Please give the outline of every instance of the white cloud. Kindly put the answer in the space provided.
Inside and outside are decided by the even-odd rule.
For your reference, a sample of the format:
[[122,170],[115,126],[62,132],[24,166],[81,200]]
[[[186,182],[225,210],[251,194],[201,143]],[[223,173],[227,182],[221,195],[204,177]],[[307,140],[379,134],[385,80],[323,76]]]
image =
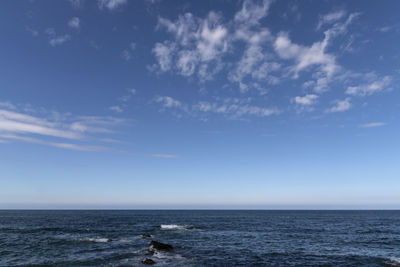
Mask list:
[[313,66],[318,67],[314,72],[315,81],[313,81],[314,87],[314,91],[320,93],[327,90],[330,82],[335,74],[340,70],[340,66],[336,62],[336,57],[332,54],[326,52],[328,46],[334,37],[347,32],[347,28],[352,22],[355,19],[361,14],[357,13],[353,13],[349,15],[345,21],[336,23],[330,28],[324,32],[324,39],[321,41],[315,42],[310,46],[305,46],[293,43],[289,38],[288,34],[283,32],[279,33],[274,43],[275,50],[282,59],[291,59],[295,60],[295,65],[290,68],[292,73],[294,74],[294,78],[298,77],[300,72],[309,69]]
[[53,37],[49,39],[49,44],[54,47],[55,46],[60,45],[68,41],[69,39],[70,41],[70,36],[67,34],[65,35]]
[[292,43],[287,34],[281,32],[276,39],[274,43],[274,48],[281,58],[286,59],[293,59],[296,61],[296,65],[292,69],[295,77],[297,77],[300,71],[302,71],[313,65],[319,65],[328,78],[330,78],[339,68],[336,63],[333,55],[325,53],[325,50],[328,44],[328,39],[326,36],[322,42],[316,42],[309,47],[299,45]]
[[70,40],[70,36],[68,34],[62,35],[56,35],[56,33],[54,29],[53,28],[49,28],[45,31],[48,36],[49,42],[50,45],[54,47],[55,46],[60,45]]
[[123,110],[120,106],[114,105],[116,106],[111,106],[109,109],[116,112],[120,113],[124,111]]
[[125,95],[120,97],[119,96],[118,100],[123,102],[127,102],[131,97],[131,95]]
[[127,2],[127,0],[98,0],[98,4],[100,9],[106,8],[110,10],[114,10],[126,4]]
[[156,97],[154,102],[160,103],[165,108],[175,108],[187,115],[203,120],[207,120],[206,118],[210,113],[220,114],[232,119],[238,119],[244,116],[253,115],[251,116],[265,117],[281,113],[281,111],[274,107],[269,108],[251,105],[251,99],[247,98],[242,99],[234,98],[217,98],[214,102],[204,101],[200,101],[191,105],[185,104],[178,100],[174,99],[170,97],[165,96],[163,97]]
[[124,49],[121,53],[121,57],[127,61],[129,61],[132,57],[132,50],[133,52],[136,48],[136,43],[132,42],[131,42],[128,49]]
[[81,7],[82,3],[82,1],[80,0],[68,0],[74,8],[77,8]]
[[175,66],[179,69],[179,73],[184,76],[189,76],[193,75],[197,66],[199,58],[198,55],[195,51],[189,50],[184,50],[179,53],[179,55],[178,60]]
[[[241,29],[236,32],[236,38],[245,40],[247,44],[247,47],[240,60],[236,65],[236,68],[229,73],[229,79],[234,82],[238,82],[241,93],[249,90],[249,88],[254,87],[263,91],[263,87],[259,86],[260,83],[274,84],[276,81],[270,73],[280,69],[280,64],[271,60],[269,54],[262,50],[266,41],[271,40],[271,35],[268,29],[262,29],[257,32],[251,32]],[[245,81],[246,77],[248,81]]]
[[[70,141],[79,142],[96,138],[91,134],[108,134],[112,133],[111,128],[123,124],[125,121],[121,119],[110,117],[83,116],[73,117],[69,114],[62,114],[55,112],[51,112],[41,109],[40,111],[41,117],[31,115],[26,112],[16,111],[21,109],[21,107],[12,105],[13,110],[8,109],[0,109],[0,138],[3,140],[15,140],[25,142],[47,145],[55,147],[77,150],[88,151],[113,150],[110,148],[80,144],[53,140],[55,139],[66,139]],[[30,113],[39,113],[32,108],[29,107]],[[47,117],[43,117],[44,112]],[[5,107],[10,108],[11,106]]]
[[380,92],[388,88],[388,87],[391,83],[391,79],[389,76],[385,76],[382,78],[374,78],[376,79],[370,81],[370,83],[357,86],[349,86],[346,91],[347,94],[352,95],[364,96],[369,95]]
[[30,134],[43,135],[63,138],[74,139],[78,139],[82,137],[79,133],[74,132],[56,128],[54,123],[51,123],[45,120],[28,115],[23,114],[11,111],[0,109],[0,132]]
[[[237,83],[243,93],[250,88],[257,88],[263,95],[267,90],[264,84],[277,84],[278,78],[268,74],[280,65],[275,62],[267,62],[268,55],[263,50],[266,41],[271,39],[268,29],[264,28],[254,32],[251,28],[259,25],[259,20],[267,16],[271,1],[253,1],[247,0],[243,2],[241,10],[236,13],[232,22],[224,23],[220,14],[212,11],[204,18],[199,18],[190,13],[182,14],[175,22],[165,18],[159,18],[157,29],[164,29],[173,35],[172,40],[156,44],[153,50],[157,60],[159,69],[163,72],[172,71],[186,77],[196,76],[201,83],[210,80],[227,65],[224,61],[224,56],[229,53],[232,42],[240,40],[246,42],[247,46],[246,51],[239,63],[235,64],[235,68],[229,72],[228,79],[232,82]],[[252,77],[257,81],[251,82]]]
[[[119,101],[126,102],[131,99],[132,95],[135,95],[136,93],[136,89],[132,88],[131,89],[127,89],[127,90],[129,94],[125,95],[122,96],[118,98]],[[121,103],[124,105],[127,105],[123,103]]]
[[82,151],[89,151],[93,152],[102,151],[117,151],[114,149],[109,147],[101,146],[80,145],[71,143],[57,142],[50,141],[46,141],[39,139],[30,137],[14,135],[6,134],[2,134],[0,131],[0,137],[3,138],[10,140],[15,140],[24,142],[29,143],[45,145],[64,149]]
[[156,57],[161,71],[165,72],[166,71],[170,70],[172,67],[172,59],[173,53],[175,49],[175,44],[174,44],[170,42],[166,41],[163,43],[156,43],[155,47],[152,50]]
[[11,103],[7,101],[8,102],[0,102],[0,107],[6,108],[9,109],[14,109],[16,108],[15,105],[14,105]]
[[36,30],[32,28],[28,27],[26,27],[26,29],[32,36],[37,37],[39,34],[40,33]]
[[188,77],[197,74],[200,80],[207,80],[212,78],[213,74],[217,73],[221,68],[221,55],[227,52],[228,46],[228,30],[224,25],[220,23],[220,15],[211,11],[205,19],[198,18],[194,17],[191,13],[187,13],[180,17],[174,22],[164,18],[159,18],[158,29],[163,28],[173,35],[174,40],[156,44],[153,50],[158,62],[158,66],[161,71],[175,70],[178,74]]
[[254,1],[248,0],[244,0],[246,1],[243,1],[242,9],[238,12],[235,15],[235,19],[234,17],[235,22],[242,23],[249,25],[253,25],[258,24],[260,19],[264,18],[268,13],[269,7],[272,2],[273,1],[267,0],[263,0],[261,5],[256,4]]
[[132,57],[130,51],[126,50],[123,50],[121,54],[121,56],[124,60],[129,61],[131,58]]
[[232,39],[235,41],[240,41],[245,43],[245,48],[240,60],[234,64],[235,67],[228,73],[228,79],[232,82],[237,83],[241,92],[244,93],[252,89],[257,89],[261,95],[268,93],[268,85],[278,84],[279,79],[271,73],[280,69],[280,64],[274,61],[270,53],[267,49],[273,39],[272,35],[268,29],[259,25],[259,21],[268,15],[269,8],[272,1],[258,1],[244,0],[241,9],[236,13],[232,24],[234,26]]
[[192,107],[196,111],[207,113],[215,113],[222,114],[235,119],[243,116],[250,115],[262,117],[267,117],[267,116],[279,114],[281,112],[276,108],[268,108],[251,105],[248,100],[244,100],[227,98],[222,101],[218,102],[213,102],[201,101]]
[[387,123],[383,122],[373,122],[371,123],[361,124],[360,127],[365,128],[379,127],[387,125]]
[[183,104],[179,101],[171,97],[167,96],[159,96],[154,99],[155,102],[160,103],[164,106],[162,107],[168,108],[181,107],[182,105]]
[[336,100],[334,106],[327,110],[325,111],[330,112],[343,112],[350,109],[351,107],[350,98],[347,98],[343,100]]
[[79,29],[80,27],[80,19],[78,17],[74,17],[70,19],[68,23],[68,26],[75,29]]
[[150,154],[149,156],[157,158],[173,159],[179,158],[179,156],[172,154]]
[[319,23],[318,21],[317,29],[319,29],[323,26],[328,24],[332,24],[332,23],[341,19],[346,15],[346,11],[344,10],[338,10],[333,12],[332,12],[325,15],[321,17],[320,18]]
[[297,96],[293,98],[293,100],[296,104],[305,106],[309,106],[315,104],[315,103],[318,98],[318,96],[314,94],[307,94],[307,95],[300,97],[302,96]]
[[218,24],[219,17],[216,13],[212,12],[209,15],[208,19],[204,20],[200,29],[197,46],[197,50],[203,62],[204,61],[209,61],[215,59],[217,55],[226,51],[227,49],[227,43],[226,39],[227,33],[227,29],[223,26]]

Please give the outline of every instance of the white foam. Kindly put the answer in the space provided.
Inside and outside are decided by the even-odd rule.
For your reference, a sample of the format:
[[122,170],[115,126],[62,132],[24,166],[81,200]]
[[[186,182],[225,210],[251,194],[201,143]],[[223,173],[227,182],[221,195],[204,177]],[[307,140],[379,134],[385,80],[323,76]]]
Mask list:
[[400,266],[400,258],[392,257],[388,259],[390,260],[389,261],[388,264],[394,266]]
[[99,243],[103,243],[110,242],[110,239],[106,238],[88,238],[86,239],[82,239],[85,241],[95,242]]
[[191,226],[183,225],[169,224],[165,224],[167,225],[161,225],[160,227],[161,229],[174,230],[183,230],[192,228]]
[[153,255],[153,257],[160,259],[183,259],[184,257],[182,255],[178,254],[164,253],[156,250]]

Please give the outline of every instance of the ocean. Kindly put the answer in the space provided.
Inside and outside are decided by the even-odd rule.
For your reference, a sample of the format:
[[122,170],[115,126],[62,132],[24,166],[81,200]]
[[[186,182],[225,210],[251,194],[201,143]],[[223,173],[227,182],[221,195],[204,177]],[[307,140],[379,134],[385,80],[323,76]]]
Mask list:
[[[0,266],[146,266],[141,261],[148,258],[155,262],[154,266],[400,266],[400,211],[282,211],[200,210],[90,210],[85,211],[69,210],[52,211],[48,210],[1,210],[0,215]],[[150,254],[149,245],[152,240],[172,245],[173,251],[154,250]]]

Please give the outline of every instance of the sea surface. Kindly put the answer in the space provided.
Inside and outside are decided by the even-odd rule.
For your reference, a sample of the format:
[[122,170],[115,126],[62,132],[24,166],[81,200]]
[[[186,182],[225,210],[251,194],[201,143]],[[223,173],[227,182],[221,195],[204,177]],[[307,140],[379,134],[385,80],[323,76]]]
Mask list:
[[[147,257],[157,262],[154,266],[400,266],[400,211],[215,211],[188,211],[175,210],[167,211],[144,210],[82,211],[22,211],[0,210],[0,266],[145,266],[140,262]],[[152,255],[149,251],[149,244],[152,240],[170,244],[175,248],[172,252],[157,251]],[[150,234],[152,238],[142,238],[141,234]]]

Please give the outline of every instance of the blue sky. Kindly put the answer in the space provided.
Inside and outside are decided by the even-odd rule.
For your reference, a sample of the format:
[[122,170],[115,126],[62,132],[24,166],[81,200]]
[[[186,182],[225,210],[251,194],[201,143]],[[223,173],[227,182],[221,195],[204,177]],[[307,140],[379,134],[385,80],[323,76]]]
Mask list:
[[0,208],[400,208],[399,78],[400,72],[400,36],[399,1],[249,1],[163,1],[159,0],[127,1],[123,0],[0,1]]

